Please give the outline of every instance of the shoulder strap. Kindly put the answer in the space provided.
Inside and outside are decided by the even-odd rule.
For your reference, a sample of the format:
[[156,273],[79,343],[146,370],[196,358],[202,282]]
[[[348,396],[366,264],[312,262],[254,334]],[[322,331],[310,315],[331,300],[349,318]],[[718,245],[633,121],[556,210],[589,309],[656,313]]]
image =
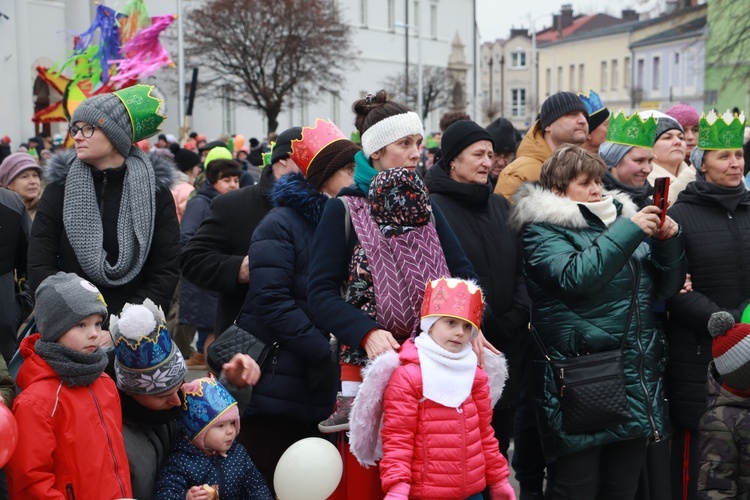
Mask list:
[[350,237],[351,229],[351,219],[350,208],[348,202],[347,196],[342,196],[338,198],[342,201],[345,213],[344,221],[345,233],[345,241],[348,245],[348,242]]

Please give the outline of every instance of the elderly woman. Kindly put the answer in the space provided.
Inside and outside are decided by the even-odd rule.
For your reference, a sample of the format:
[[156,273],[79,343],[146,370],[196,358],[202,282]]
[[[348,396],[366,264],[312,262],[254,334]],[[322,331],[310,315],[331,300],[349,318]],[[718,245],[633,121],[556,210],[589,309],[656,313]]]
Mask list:
[[34,219],[42,190],[40,177],[42,170],[33,157],[27,153],[20,152],[14,153],[5,158],[0,165],[0,187],[4,187],[19,194],[24,203],[27,212],[33,221]]
[[[669,316],[668,335],[670,358],[668,373],[670,392],[670,416],[675,429],[672,447],[672,489],[677,496],[686,487],[691,498],[695,495],[698,472],[698,428],[700,419],[706,409],[706,375],[711,356],[711,337],[707,329],[708,320],[712,313],[722,310],[730,312],[738,322],[743,310],[750,302],[750,219],[750,195],[742,181],[744,164],[742,145],[744,117],[717,117],[714,113],[700,123],[700,140],[690,159],[698,172],[698,178],[686,188],[669,211],[670,215],[683,227],[693,291],[673,297],[668,303]],[[729,144],[724,135],[731,131]]]
[[[321,218],[326,201],[352,182],[355,155],[360,149],[329,122],[318,121],[315,128],[302,128],[302,141],[295,144],[291,157],[303,173],[285,175],[275,183],[271,196],[275,206],[255,229],[249,249],[250,275],[249,290],[236,323],[268,344],[278,343],[280,347],[272,362],[266,366],[242,420],[240,439],[270,486],[273,482],[275,466],[284,451],[293,443],[307,437],[321,436],[316,424],[330,414],[334,407],[338,368],[329,343],[329,333],[315,324],[308,300],[307,289],[311,265],[318,256],[313,252],[312,239]],[[330,131],[336,139],[329,143],[331,136],[326,137],[322,130]]]
[[[685,278],[684,248],[678,225],[669,218],[659,227],[659,208],[650,206],[638,211],[628,197],[620,193],[612,196],[602,191],[601,181],[607,167],[600,158],[578,147],[563,144],[542,166],[539,185],[525,184],[514,199],[511,224],[523,231],[524,266],[534,313],[532,320],[541,346],[552,361],[620,349],[623,368],[625,398],[630,409],[623,418],[597,422],[583,430],[568,425],[571,414],[562,410],[564,387],[558,387],[550,365],[542,360],[533,366],[537,379],[538,423],[547,459],[557,458],[554,486],[554,498],[574,499],[609,498],[633,498],[646,454],[647,440],[661,440],[667,434],[667,420],[662,377],[666,362],[665,339],[651,312],[651,302],[673,295],[680,290]],[[652,237],[651,249],[643,240]]]
[[47,277],[59,271],[76,273],[95,284],[103,294],[110,314],[118,314],[125,303],[141,303],[148,297],[165,310],[169,307],[179,275],[179,230],[173,196],[169,189],[172,183],[174,167],[165,159],[144,153],[133,143],[156,133],[158,126],[165,118],[157,113],[162,102],[151,95],[152,86],[138,85],[119,91],[91,97],[79,105],[73,114],[69,131],[76,147],[52,158],[44,172],[48,183],[42,196],[32,229],[29,247],[29,279],[33,290]]
[[655,156],[652,172],[648,175],[648,182],[653,186],[656,178],[663,177],[670,177],[670,185],[668,199],[669,203],[673,203],[689,183],[695,180],[696,170],[685,162],[686,148],[685,135],[682,126],[674,119],[662,113],[655,111],[641,112],[644,119],[648,116],[653,116],[657,121],[656,137],[653,148]]
[[493,425],[502,451],[506,456],[510,441],[514,409],[519,395],[521,374],[520,341],[527,329],[529,304],[521,262],[521,247],[517,234],[507,226],[510,208],[508,201],[503,197],[494,193],[489,177],[492,168],[494,143],[493,136],[473,121],[466,120],[452,123],[442,135],[442,158],[427,173],[425,179],[433,204],[439,207],[453,229],[479,278],[488,308],[483,320],[483,331],[487,339],[506,356],[509,366],[509,379],[501,399],[494,408]]

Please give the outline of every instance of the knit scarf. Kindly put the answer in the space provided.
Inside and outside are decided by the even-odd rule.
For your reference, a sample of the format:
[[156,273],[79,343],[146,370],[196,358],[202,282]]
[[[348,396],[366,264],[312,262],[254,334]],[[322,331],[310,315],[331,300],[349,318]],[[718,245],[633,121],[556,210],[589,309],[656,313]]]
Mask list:
[[374,169],[362,151],[358,151],[355,155],[354,183],[362,192],[367,193],[372,179],[374,177],[379,173],[375,168]]
[[71,165],[66,179],[63,209],[63,223],[69,241],[86,276],[96,284],[113,287],[128,283],[141,271],[149,252],[155,224],[155,176],[147,156],[137,148],[133,148],[126,160],[126,169],[117,226],[117,239],[119,247],[118,261],[112,267],[107,260],[107,254],[103,247],[104,235],[102,216],[99,210],[90,166],[76,158]]
[[35,344],[35,352],[51,367],[64,383],[70,386],[87,386],[96,381],[102,374],[108,362],[108,358],[105,352],[99,348],[92,353],[80,353],[58,343],[39,340]]
[[595,202],[577,202],[577,204],[586,207],[590,212],[596,216],[607,226],[611,225],[617,219],[617,209],[611,196],[605,196],[601,201]]
[[463,350],[457,353],[450,352],[438,345],[427,332],[423,332],[414,339],[418,352],[422,376],[424,397],[447,407],[459,408],[471,393],[477,367],[477,357],[468,342]]

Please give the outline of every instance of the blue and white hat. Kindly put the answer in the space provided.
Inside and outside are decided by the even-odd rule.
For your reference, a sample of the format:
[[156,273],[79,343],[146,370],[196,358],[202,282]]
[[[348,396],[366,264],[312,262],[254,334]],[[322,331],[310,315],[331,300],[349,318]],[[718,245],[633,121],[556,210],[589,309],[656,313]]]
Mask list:
[[239,412],[237,402],[229,393],[214,377],[210,376],[198,379],[184,384],[181,388],[182,405],[179,420],[186,433],[189,440],[203,450],[205,434],[211,427],[221,423],[235,421],[237,433],[240,428]]

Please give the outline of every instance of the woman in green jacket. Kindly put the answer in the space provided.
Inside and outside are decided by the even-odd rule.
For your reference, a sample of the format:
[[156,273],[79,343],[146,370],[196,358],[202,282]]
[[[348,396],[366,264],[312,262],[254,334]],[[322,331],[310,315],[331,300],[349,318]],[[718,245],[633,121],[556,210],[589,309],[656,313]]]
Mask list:
[[[564,432],[560,396],[547,361],[535,362],[537,413],[544,450],[548,459],[556,458],[556,471],[553,489],[555,499],[589,498],[625,499],[634,497],[640,471],[645,460],[647,439],[660,440],[668,433],[663,377],[667,354],[663,332],[652,316],[651,303],[679,292],[685,280],[684,242],[678,225],[668,217],[660,228],[659,208],[648,206],[639,211],[626,195],[620,192],[603,193],[601,185],[606,166],[599,157],[573,145],[562,145],[542,166],[539,184],[526,184],[516,193],[511,223],[523,233],[524,269],[533,306],[532,321],[550,358],[559,360],[592,353],[616,350],[622,345],[626,395],[632,417],[620,424],[605,424],[595,430],[577,433]],[[652,238],[650,247],[643,240]]]

